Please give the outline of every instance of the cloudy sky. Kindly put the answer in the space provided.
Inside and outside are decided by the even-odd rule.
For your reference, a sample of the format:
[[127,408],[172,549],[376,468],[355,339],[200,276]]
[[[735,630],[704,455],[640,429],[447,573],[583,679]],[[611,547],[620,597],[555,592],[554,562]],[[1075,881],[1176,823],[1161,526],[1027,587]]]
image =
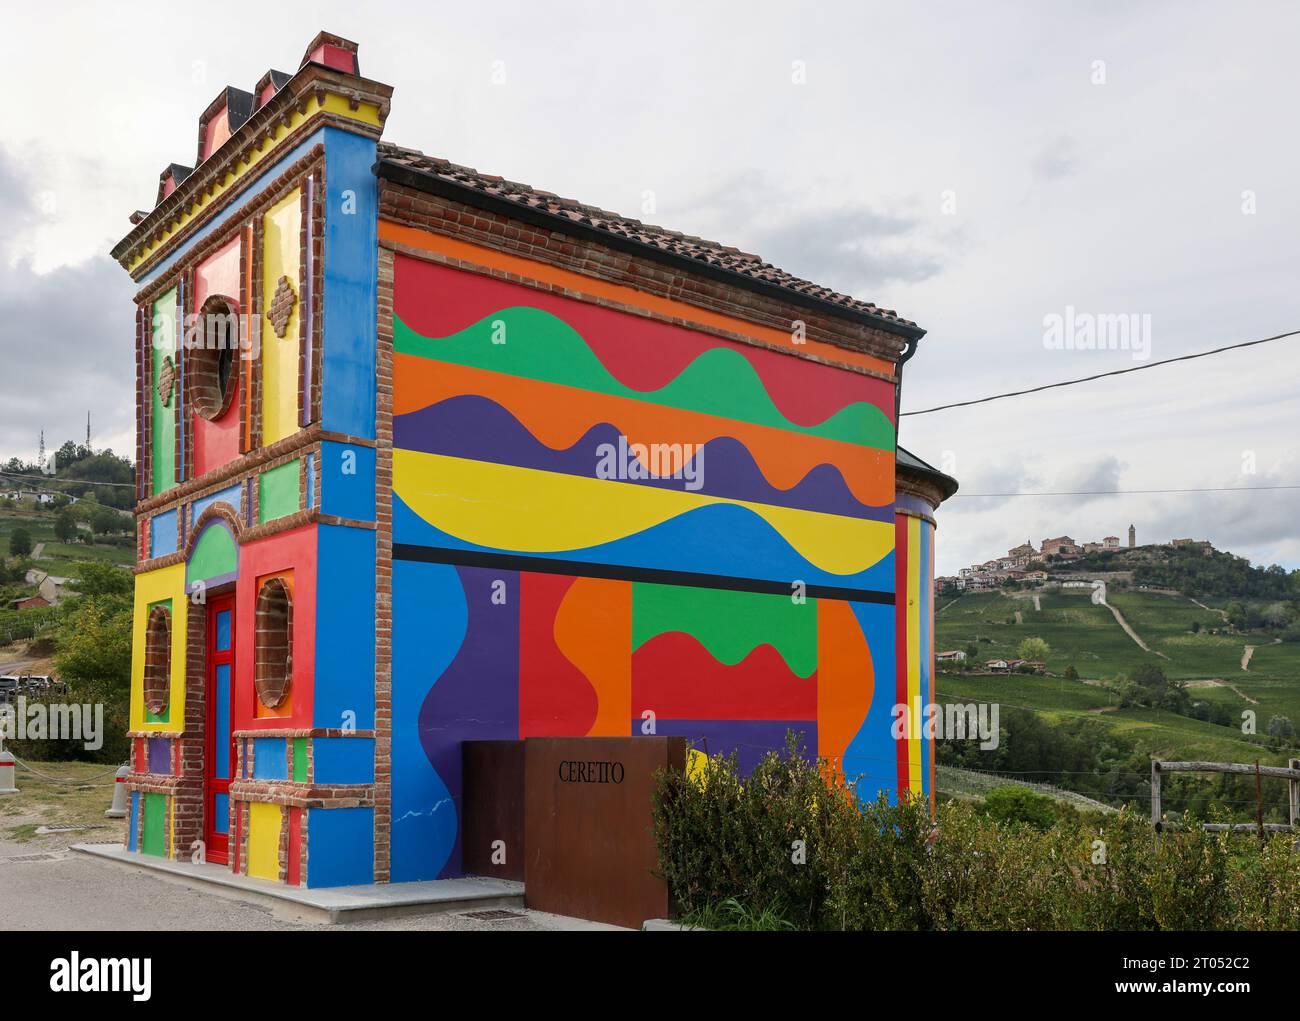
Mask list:
[[[320,27],[359,41],[362,73],[396,87],[385,138],[568,196],[741,247],[799,274],[897,310],[930,331],[905,372],[904,411],[1140,364],[1141,350],[1053,348],[1046,338],[1051,317],[1136,315],[1149,361],[1300,328],[1300,138],[1294,129],[1300,8],[1284,3],[760,3],[226,4],[218,27],[200,5],[51,3],[25,7],[21,29],[0,34],[0,81],[9,100],[0,134],[0,457],[34,455],[40,428],[51,445],[82,436],[91,411],[95,445],[132,451],[131,281],[105,254],[128,229],[131,210],[150,207],[163,165],[192,162],[198,114],[227,82],[248,89],[269,65],[291,72]],[[1300,337],[1228,355],[1022,398],[903,419],[901,443],[959,477],[964,491],[941,510],[939,569],[946,574],[1030,538],[1120,536],[1132,521],[1141,541],[1202,537],[1258,562],[1300,567],[1300,490],[1062,496],[981,494],[1222,489],[1300,484]]]

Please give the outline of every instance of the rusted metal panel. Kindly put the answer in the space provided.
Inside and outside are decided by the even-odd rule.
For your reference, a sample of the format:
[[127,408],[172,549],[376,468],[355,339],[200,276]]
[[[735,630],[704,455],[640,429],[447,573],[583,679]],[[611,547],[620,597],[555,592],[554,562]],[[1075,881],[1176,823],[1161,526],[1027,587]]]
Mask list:
[[650,813],[657,769],[685,770],[686,744],[684,737],[529,738],[525,742],[525,900],[529,908],[637,928],[647,919],[669,916],[669,896],[666,883],[654,875],[658,861]]
[[524,880],[525,842],[524,819],[524,742],[515,740],[463,742],[463,791],[464,797],[462,845],[464,871],[471,874],[516,880]]

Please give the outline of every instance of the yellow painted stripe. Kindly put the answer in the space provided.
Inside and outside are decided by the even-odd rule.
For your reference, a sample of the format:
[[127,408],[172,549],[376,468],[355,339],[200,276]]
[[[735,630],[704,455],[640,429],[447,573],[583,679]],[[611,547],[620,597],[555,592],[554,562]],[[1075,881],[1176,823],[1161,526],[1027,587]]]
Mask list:
[[263,445],[268,445],[298,431],[299,320],[302,295],[298,294],[283,337],[277,336],[273,325],[265,313],[270,310],[282,276],[288,278],[295,292],[299,291],[301,207],[300,188],[295,190],[271,208],[263,218],[264,263],[262,287],[262,329],[261,352],[263,371]]
[[309,100],[306,111],[301,113],[295,110],[290,116],[288,127],[278,121],[273,131],[273,139],[259,151],[255,148],[250,151],[248,164],[237,158],[210,194],[199,192],[194,202],[178,219],[176,224],[167,228],[159,239],[148,241],[129,265],[129,270],[134,270],[158,251],[168,245],[173,237],[222,196],[224,192],[276,155],[287,137],[307,120],[323,112],[377,128],[383,127],[376,104],[362,102],[356,110],[351,110],[349,98],[334,94],[327,94],[321,99]]
[[887,523],[724,498],[689,491],[667,490],[620,481],[590,478],[394,448],[394,489],[409,508],[429,523],[461,540],[485,547],[528,553],[573,551],[590,548],[640,532],[695,509],[715,504],[732,504],[744,507],[766,520],[804,559],[830,574],[853,575],[879,562],[891,549],[893,527]]

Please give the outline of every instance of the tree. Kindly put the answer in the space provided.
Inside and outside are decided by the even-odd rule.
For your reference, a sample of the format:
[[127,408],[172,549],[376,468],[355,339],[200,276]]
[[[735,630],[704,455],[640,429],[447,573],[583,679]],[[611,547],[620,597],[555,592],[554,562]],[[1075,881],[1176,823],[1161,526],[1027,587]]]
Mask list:
[[1056,820],[1051,799],[1027,788],[1018,786],[1006,786],[990,791],[985,797],[985,810],[992,819],[1006,823],[1024,823],[1040,830],[1050,829]]
[[17,528],[10,534],[9,551],[12,556],[19,557],[25,557],[31,554],[33,545],[30,532],[23,528]]
[[1293,723],[1287,716],[1272,716],[1267,726],[1267,736],[1281,740],[1289,739],[1294,736],[1295,731]]
[[1079,681],[1079,675],[1077,669],[1072,662],[1064,671],[1064,678],[1069,681]]
[[96,506],[89,515],[89,523],[96,534],[103,535],[122,531],[124,520],[120,514],[104,506]]
[[54,526],[55,533],[58,539],[63,542],[70,542],[76,537],[78,530],[76,518],[69,510],[63,509],[56,516]]
[[1023,640],[1018,647],[1018,655],[1020,659],[1041,661],[1045,662],[1050,652],[1050,646],[1046,641],[1038,637],[1030,637]]
[[74,565],[71,573],[70,588],[85,597],[108,596],[128,596],[132,589],[130,572],[120,567],[100,561],[88,561]]

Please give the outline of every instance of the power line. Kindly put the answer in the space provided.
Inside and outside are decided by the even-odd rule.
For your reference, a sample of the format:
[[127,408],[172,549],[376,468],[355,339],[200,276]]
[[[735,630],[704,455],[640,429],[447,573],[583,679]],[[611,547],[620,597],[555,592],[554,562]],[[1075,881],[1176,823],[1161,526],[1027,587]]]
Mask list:
[[976,498],[981,497],[1037,497],[1135,495],[1262,491],[1295,490],[1300,489],[1300,484],[1294,485],[1273,486],[1208,487],[1190,488],[1114,490],[1098,491],[1073,491],[1028,493],[1020,492],[990,493],[956,493],[956,497]]
[[56,483],[72,485],[92,485],[128,488],[134,488],[134,483],[124,483],[66,478],[43,475],[35,475],[16,473],[0,470],[0,478],[30,479],[50,483]]
[[1300,329],[1264,338],[1230,345],[1206,351],[1159,360],[1123,369],[1109,371],[1089,376],[1047,384],[1027,389],[997,394],[971,400],[946,404],[916,411],[900,412],[900,417],[926,414],[944,410],[981,404],[1006,398],[1036,393],[1043,391],[1154,368],[1175,363],[1197,359],[1225,352],[1263,344],[1300,335]]

